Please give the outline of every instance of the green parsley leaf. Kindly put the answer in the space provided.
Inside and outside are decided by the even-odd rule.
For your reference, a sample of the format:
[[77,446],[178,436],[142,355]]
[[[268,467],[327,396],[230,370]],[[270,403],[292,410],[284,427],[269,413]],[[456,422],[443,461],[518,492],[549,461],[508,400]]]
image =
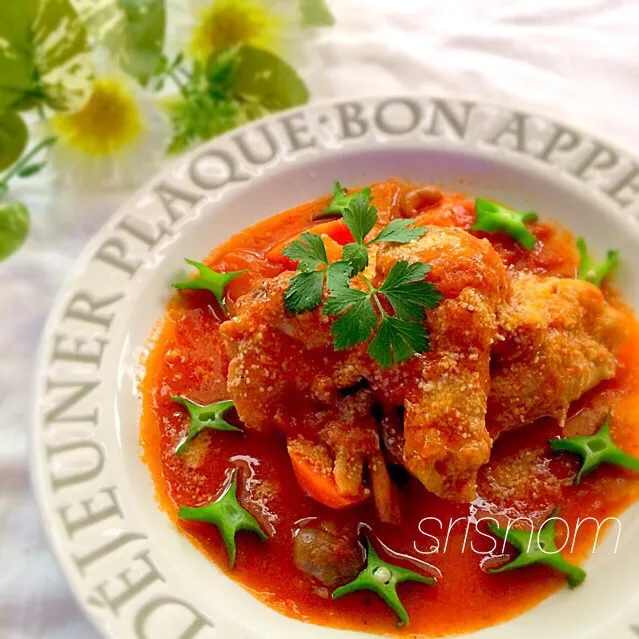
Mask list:
[[248,269],[226,273],[220,273],[213,270],[201,263],[193,260],[185,259],[187,263],[195,267],[200,274],[194,279],[174,283],[173,287],[180,290],[188,289],[193,290],[208,290],[213,293],[221,307],[225,310],[224,293],[225,287],[235,278],[247,272]]
[[343,215],[345,208],[350,205],[353,198],[359,195],[363,196],[369,204],[370,203],[371,197],[371,189],[367,187],[357,192],[350,195],[346,195],[346,191],[337,180],[334,184],[334,190],[333,199],[325,210],[313,216],[317,219],[324,217],[336,215]]
[[378,322],[378,317],[374,309],[370,295],[362,292],[349,289],[352,293],[360,293],[356,302],[337,319],[333,323],[331,330],[335,350],[341,350],[352,347],[369,339],[374,329]]
[[348,281],[345,285],[340,285],[334,289],[329,287],[331,291],[331,294],[326,301],[323,310],[323,315],[339,315],[343,313],[351,307],[361,302],[362,300],[371,298],[369,293],[348,287]]
[[368,251],[365,245],[356,243],[351,243],[344,246],[342,255],[343,261],[348,262],[352,267],[352,273],[353,275],[362,271],[368,266]]
[[[329,289],[336,288],[348,288],[350,278],[353,270],[351,265],[344,261],[339,261],[329,265],[324,245],[320,236],[306,233],[302,235],[302,241],[296,241],[284,249],[284,254],[291,258],[299,261],[298,267],[299,271],[290,281],[289,286],[284,295],[284,304],[288,311],[295,314],[313,310],[321,304],[323,296],[323,285],[326,278]],[[326,269],[314,270],[319,266],[324,265]]]
[[284,303],[287,310],[292,313],[297,314],[313,310],[321,304],[323,292],[323,288],[325,275],[324,271],[315,270],[313,271],[304,271],[297,274],[290,280],[289,287],[284,294]]
[[[411,264],[405,261],[396,263],[380,287],[376,289],[362,273],[368,264],[368,244],[375,242],[409,242],[419,238],[428,230],[420,227],[410,229],[411,220],[393,220],[372,240],[366,243],[365,239],[378,221],[377,208],[370,206],[371,196],[369,187],[347,197],[337,181],[333,200],[325,213],[340,213],[356,241],[343,247],[342,260],[329,265],[324,244],[319,236],[307,233],[284,249],[284,254],[291,259],[297,260],[299,273],[292,278],[284,295],[285,308],[293,314],[312,310],[322,304],[324,281],[330,293],[324,304],[323,315],[338,316],[330,327],[335,351],[352,347],[373,337],[368,349],[369,354],[384,367],[406,360],[416,353],[425,352],[430,348],[427,329],[424,324],[425,310],[437,307],[442,296],[432,283],[423,281],[431,266],[418,262]],[[351,287],[351,279],[357,275],[367,286],[367,291]],[[382,295],[391,304],[394,317],[382,303]]]
[[354,195],[348,205],[343,209],[343,221],[351,232],[357,243],[363,244],[366,236],[373,228],[378,220],[377,209],[373,206],[369,206],[370,199],[361,192]]
[[394,264],[379,290],[389,301],[398,317],[405,320],[424,320],[424,309],[433,309],[437,307],[442,299],[442,295],[432,283],[423,281],[431,266],[418,262],[411,264],[405,261],[401,261]]
[[390,242],[407,243],[419,239],[427,232],[427,228],[423,227],[416,227],[408,228],[414,221],[409,219],[393,219],[388,225],[384,227],[378,235],[367,244],[378,242]]
[[327,279],[326,280],[327,288],[331,291],[342,289],[348,289],[352,272],[352,265],[345,261],[339,261],[330,264],[326,270]]
[[476,212],[476,222],[469,230],[476,231],[482,231],[490,233],[505,233],[526,249],[531,250],[535,245],[538,239],[524,227],[526,222],[535,221],[539,218],[535,212],[521,212],[510,209],[495,202],[478,197],[475,202]]
[[395,317],[385,316],[380,323],[377,333],[369,345],[368,352],[384,369],[408,359],[417,353],[423,353],[431,349],[427,333],[423,323],[406,321]]
[[617,250],[608,250],[606,261],[601,264],[596,264],[590,259],[588,248],[584,238],[579,237],[577,241],[576,245],[580,255],[580,261],[577,279],[588,281],[596,286],[600,286],[602,281],[615,269],[619,262],[621,253]]
[[[351,288],[349,279],[336,279],[329,288],[331,292],[324,305],[323,314],[328,315],[338,315],[331,328],[335,350],[349,348],[370,338],[378,328],[368,348],[369,354],[385,368],[408,359],[416,353],[427,352],[430,347],[427,330],[423,322],[425,309],[437,308],[442,296],[432,283],[423,281],[430,267],[418,262],[413,264],[403,261],[395,264],[380,288],[374,288],[367,279],[360,275],[368,286],[368,292]],[[381,295],[385,296],[391,304],[395,313],[395,317],[390,316],[377,298]]]
[[301,233],[301,240],[295,240],[282,251],[284,255],[292,260],[299,262],[298,268],[301,272],[314,270],[321,265],[328,265],[328,259],[325,246],[320,235],[309,233]]

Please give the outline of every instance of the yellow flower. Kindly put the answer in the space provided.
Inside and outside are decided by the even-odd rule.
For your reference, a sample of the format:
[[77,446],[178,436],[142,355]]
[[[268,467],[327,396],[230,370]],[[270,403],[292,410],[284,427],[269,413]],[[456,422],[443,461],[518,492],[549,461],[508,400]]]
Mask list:
[[85,186],[130,186],[144,178],[157,166],[165,148],[170,134],[170,125],[167,117],[162,111],[134,80],[122,73],[116,72],[96,79],[91,97],[80,111],[70,114],[56,114],[50,120],[50,132],[58,137],[58,141],[52,151],[52,163],[63,181]]
[[235,44],[246,44],[280,54],[284,51],[294,21],[291,19],[289,3],[284,3],[279,0],[204,0],[197,0],[195,4],[199,12],[190,45],[191,54],[195,59],[207,60],[210,55]]

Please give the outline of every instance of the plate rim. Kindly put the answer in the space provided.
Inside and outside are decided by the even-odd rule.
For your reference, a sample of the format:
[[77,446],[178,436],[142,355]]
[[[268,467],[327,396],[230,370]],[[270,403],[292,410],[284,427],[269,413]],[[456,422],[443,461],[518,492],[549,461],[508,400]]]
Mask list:
[[[98,229],[87,242],[58,287],[40,334],[34,360],[33,375],[27,391],[32,403],[28,416],[28,452],[29,480],[38,508],[38,515],[53,557],[79,608],[99,635],[107,639],[119,639],[99,624],[99,617],[91,610],[83,596],[82,580],[71,572],[61,559],[70,552],[51,526],[52,505],[46,490],[36,447],[40,416],[40,375],[48,368],[46,352],[59,322],[65,295],[72,286],[74,280],[103,241],[105,233],[130,211],[135,203],[163,176],[182,165],[186,165],[210,146],[229,143],[232,137],[260,126],[269,127],[283,117],[325,109],[341,104],[354,102],[369,105],[389,100],[441,101],[457,103],[470,103],[478,107],[492,107],[503,113],[520,113],[526,116],[540,118],[583,136],[585,140],[598,143],[618,153],[621,159],[630,159],[639,164],[639,152],[632,150],[619,141],[592,133],[589,128],[578,123],[576,127],[563,117],[557,117],[546,108],[531,107],[524,102],[507,103],[499,100],[485,100],[480,97],[468,95],[428,94],[421,92],[404,92],[398,93],[326,98],[274,113],[255,121],[246,123],[210,140],[197,145],[182,155],[163,164],[157,172],[129,194],[112,213],[108,215]],[[608,200],[609,208],[614,210],[618,218],[639,232],[639,220]],[[601,195],[594,186],[580,180],[582,190]],[[381,149],[385,146],[377,140],[365,144],[368,150]],[[460,150],[477,148],[465,140],[456,140]],[[511,151],[499,148],[497,157],[509,161]],[[266,168],[259,178],[281,165],[281,157],[274,166]],[[446,136],[422,145],[435,148]],[[226,185],[220,189],[220,199],[228,197]],[[522,156],[531,157],[532,153],[521,153]],[[553,169],[550,163],[545,171]],[[325,147],[322,141],[318,149]],[[636,202],[628,208],[636,208]]]

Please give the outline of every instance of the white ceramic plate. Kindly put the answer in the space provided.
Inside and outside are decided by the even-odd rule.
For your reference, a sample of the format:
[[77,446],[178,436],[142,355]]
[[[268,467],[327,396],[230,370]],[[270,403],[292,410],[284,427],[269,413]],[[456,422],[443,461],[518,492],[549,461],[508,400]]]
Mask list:
[[[303,624],[275,613],[231,581],[182,536],[156,506],[150,474],[139,458],[137,366],[145,341],[171,294],[170,283],[183,273],[183,257],[204,258],[213,247],[240,230],[276,212],[328,192],[334,178],[352,186],[392,176],[436,183],[448,188],[502,200],[519,209],[533,209],[557,219],[586,238],[597,253],[616,246],[624,258],[617,279],[631,305],[639,309],[639,228],[632,216],[639,213],[639,164],[625,153],[566,125],[509,108],[450,100],[396,97],[320,104],[280,114],[230,133],[179,159],[129,201],[87,246],[59,295],[48,322],[41,346],[33,417],[31,459],[34,484],[48,535],[78,600],[105,637],[121,639],[353,639],[366,635]],[[609,538],[586,563],[590,578],[576,592],[562,591],[522,617],[472,636],[487,639],[558,637],[565,639],[638,637],[631,623],[639,623],[639,558],[634,541],[639,530],[639,509],[633,508],[622,516],[623,530],[616,554]]]

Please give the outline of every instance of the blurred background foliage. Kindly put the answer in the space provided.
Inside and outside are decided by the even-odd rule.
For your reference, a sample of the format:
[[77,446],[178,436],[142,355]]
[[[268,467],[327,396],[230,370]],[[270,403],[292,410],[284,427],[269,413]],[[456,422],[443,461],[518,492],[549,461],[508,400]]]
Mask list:
[[191,0],[181,4],[190,24],[177,50],[167,51],[167,34],[173,34],[172,19],[164,0],[22,0],[0,6],[0,242],[0,260],[6,259],[21,246],[29,231],[29,210],[11,196],[12,181],[28,179],[46,169],[62,183],[85,190],[129,187],[149,176],[167,154],[180,153],[197,144],[265,114],[307,103],[310,92],[294,67],[300,49],[308,40],[308,29],[331,26],[335,21],[325,0]]

